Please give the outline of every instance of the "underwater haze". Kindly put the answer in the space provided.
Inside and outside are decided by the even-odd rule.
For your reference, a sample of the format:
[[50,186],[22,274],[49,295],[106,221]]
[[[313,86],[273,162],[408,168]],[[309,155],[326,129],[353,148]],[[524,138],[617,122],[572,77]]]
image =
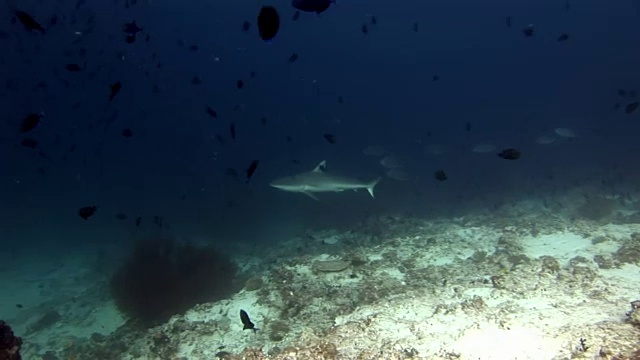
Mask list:
[[[594,304],[588,324],[617,320],[615,334],[638,334],[638,324],[625,320],[628,304],[639,297],[632,284],[640,279],[640,102],[640,0],[391,1],[317,0],[226,1],[110,0],[6,0],[0,7],[0,280],[7,290],[0,293],[0,316],[22,340],[23,358],[170,359],[179,355],[190,359],[233,358],[252,346],[277,359],[281,347],[315,341],[301,335],[310,331],[333,346],[321,356],[351,359],[377,348],[377,359],[401,358],[381,340],[355,349],[318,334],[362,320],[358,313],[365,305],[412,309],[415,304],[393,304],[394,296],[437,296],[419,323],[441,324],[440,339],[421,346],[417,334],[402,352],[417,358],[554,358],[614,347],[594,342],[610,333],[579,333],[588,323],[564,320],[555,333],[535,333],[527,346],[498,357],[474,346],[490,332],[473,336],[461,322],[429,318],[445,305],[449,314],[470,309],[504,314],[500,304],[513,303],[525,292],[500,283],[540,271],[574,281],[587,267],[611,289],[610,301],[621,307]],[[194,324],[188,338],[173,338],[136,356],[133,338],[157,339],[157,326],[167,326],[181,315],[181,321],[213,321],[218,330],[208,349],[188,347],[201,333]],[[107,338],[123,332],[132,337],[126,346],[105,354],[94,334]],[[442,288],[482,285],[494,292],[438,293]],[[640,351],[620,338],[610,355]],[[568,291],[560,285],[544,299],[560,303]],[[175,291],[182,300],[157,298]],[[57,343],[77,342],[75,352]],[[387,285],[391,276],[407,288]],[[310,307],[325,295],[327,306]],[[187,271],[179,262],[201,266]],[[357,283],[380,276],[380,283]],[[289,292],[305,305],[291,303]],[[120,326],[134,323],[138,332]],[[146,289],[156,282],[167,288]],[[202,311],[188,319],[187,311]]]

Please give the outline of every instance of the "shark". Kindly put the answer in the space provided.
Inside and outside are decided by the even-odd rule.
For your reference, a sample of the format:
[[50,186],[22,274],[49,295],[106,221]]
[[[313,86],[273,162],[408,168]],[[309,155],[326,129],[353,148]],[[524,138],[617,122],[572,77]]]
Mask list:
[[367,189],[372,198],[375,198],[374,191],[375,187],[381,179],[380,177],[368,182],[364,182],[359,180],[326,172],[326,161],[322,160],[313,170],[277,179],[271,182],[270,186],[284,191],[302,193],[310,197],[315,200],[319,200],[314,193],[327,192],[341,192],[347,190]]

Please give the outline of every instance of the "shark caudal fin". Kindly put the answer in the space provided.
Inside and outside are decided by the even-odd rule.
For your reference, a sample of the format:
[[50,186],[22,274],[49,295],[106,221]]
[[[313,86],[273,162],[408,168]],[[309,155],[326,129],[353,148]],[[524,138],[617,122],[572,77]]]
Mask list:
[[379,182],[381,179],[381,177],[378,177],[378,178],[369,183],[367,187],[367,190],[371,196],[371,197],[375,199],[374,191],[375,187]]

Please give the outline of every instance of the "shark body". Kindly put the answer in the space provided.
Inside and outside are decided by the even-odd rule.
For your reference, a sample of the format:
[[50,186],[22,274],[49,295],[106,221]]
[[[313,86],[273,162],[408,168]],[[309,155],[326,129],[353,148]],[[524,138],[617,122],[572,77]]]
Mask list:
[[381,178],[368,182],[363,182],[359,180],[343,176],[332,174],[324,171],[326,165],[326,161],[322,161],[311,171],[277,179],[269,185],[284,191],[302,193],[316,200],[318,200],[314,193],[325,192],[339,192],[349,190],[367,189],[371,197],[375,198],[374,193],[375,187]]

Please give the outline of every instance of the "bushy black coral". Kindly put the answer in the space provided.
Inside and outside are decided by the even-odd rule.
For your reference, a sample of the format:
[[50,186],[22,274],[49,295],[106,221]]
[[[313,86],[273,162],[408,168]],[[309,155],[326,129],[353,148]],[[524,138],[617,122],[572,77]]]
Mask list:
[[0,360],[21,360],[20,350],[22,343],[22,338],[15,336],[10,326],[5,323],[6,322],[0,320]]
[[153,326],[164,322],[174,315],[182,313],[197,304],[221,299],[230,296],[236,289],[235,283],[236,267],[229,258],[209,247],[197,247],[192,245],[177,243],[170,240],[160,240],[155,239],[137,242],[132,255],[116,272],[111,279],[111,288],[113,296],[119,309],[132,320],[144,326]]

